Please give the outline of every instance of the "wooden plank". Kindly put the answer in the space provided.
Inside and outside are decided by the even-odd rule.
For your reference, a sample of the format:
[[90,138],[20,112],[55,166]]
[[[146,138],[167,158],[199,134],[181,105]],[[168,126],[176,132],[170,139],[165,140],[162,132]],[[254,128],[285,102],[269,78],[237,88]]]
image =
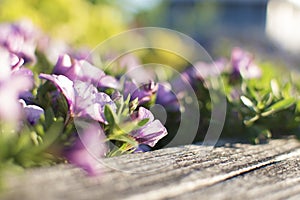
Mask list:
[[274,140],[268,144],[260,145],[238,144],[228,144],[212,149],[208,147],[193,145],[166,149],[145,153],[121,156],[116,158],[104,159],[104,164],[111,166],[103,168],[103,175],[95,178],[86,177],[82,171],[67,165],[60,165],[48,168],[33,169],[20,176],[11,176],[7,178],[8,186],[7,191],[2,198],[7,199],[46,199],[165,199],[169,198],[186,199],[197,199],[201,197],[208,199],[222,198],[227,199],[238,199],[242,197],[246,199],[265,197],[270,199],[291,198],[299,193],[300,171],[299,165],[300,153],[300,143],[294,139]]
[[272,200],[275,199],[300,199],[300,149],[289,154],[282,156],[277,157],[276,162],[267,165],[256,170],[250,171],[242,175],[231,178],[227,180],[198,191],[192,193],[180,195],[175,199],[186,199],[184,198],[194,199],[198,198],[203,199],[268,199]]

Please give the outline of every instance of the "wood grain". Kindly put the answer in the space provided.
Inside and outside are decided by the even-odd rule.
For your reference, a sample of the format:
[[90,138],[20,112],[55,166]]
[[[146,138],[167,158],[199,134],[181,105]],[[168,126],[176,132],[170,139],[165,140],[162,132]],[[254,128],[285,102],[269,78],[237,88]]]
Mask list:
[[127,155],[103,160],[103,175],[98,177],[87,177],[81,170],[68,165],[62,165],[46,168],[32,169],[19,176],[7,176],[7,190],[1,199],[41,199],[45,200],[52,199],[166,199],[174,198],[179,199],[287,199],[298,199],[300,192],[300,143],[294,139],[283,139],[281,140],[273,140],[266,144],[260,145],[238,144],[227,144],[214,148],[197,145],[190,145],[131,155]]

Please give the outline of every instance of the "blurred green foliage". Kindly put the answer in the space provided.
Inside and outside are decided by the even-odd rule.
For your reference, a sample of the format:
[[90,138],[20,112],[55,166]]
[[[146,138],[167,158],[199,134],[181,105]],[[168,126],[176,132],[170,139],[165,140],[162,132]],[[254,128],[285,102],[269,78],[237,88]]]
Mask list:
[[32,20],[37,25],[50,35],[63,40],[69,43],[77,45],[87,45],[93,47],[105,39],[126,29],[125,19],[123,18],[123,14],[118,6],[112,5],[113,1],[102,1],[70,0],[13,0],[15,1],[7,0],[1,0],[0,13],[0,21],[4,22],[17,20],[25,18]]
[[[13,0],[0,0],[0,22],[10,22],[22,19],[28,19],[41,28],[45,32],[54,38],[61,39],[67,43],[78,47],[85,46],[93,48],[106,39],[117,34],[129,29],[146,25],[145,23],[138,23],[148,19],[139,12],[135,13],[127,9],[126,8],[125,4],[132,5],[125,1],[124,2],[112,0],[49,0]],[[169,65],[177,69],[182,69],[186,64],[184,60],[169,52],[165,52],[157,50],[145,50],[141,56],[143,63],[149,63],[156,62]],[[171,45],[176,43],[176,38],[169,38],[166,36],[160,35],[156,40],[150,42],[156,42],[167,41]],[[161,11],[161,6],[150,10],[157,14]]]

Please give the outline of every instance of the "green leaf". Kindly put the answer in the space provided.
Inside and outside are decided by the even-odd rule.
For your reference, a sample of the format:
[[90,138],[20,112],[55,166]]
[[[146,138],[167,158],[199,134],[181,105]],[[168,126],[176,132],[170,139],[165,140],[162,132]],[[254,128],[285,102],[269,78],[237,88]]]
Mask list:
[[136,149],[135,147],[137,146],[133,146],[127,143],[123,143],[120,147],[116,146],[105,156],[110,157],[119,156],[125,154],[131,153]]
[[251,136],[251,139],[254,144],[258,144],[268,141],[266,140],[272,137],[272,135],[269,129],[265,127],[257,126],[252,126],[248,131]]
[[259,115],[257,115],[249,119],[245,119],[243,122],[246,126],[250,126],[254,124],[253,123],[259,119]]
[[121,128],[123,133],[127,133],[127,134],[134,130],[136,130],[142,127],[148,123],[149,122],[149,118],[145,118],[147,119],[144,119],[140,121],[135,120],[133,121],[127,122],[120,125],[120,130]]
[[134,100],[130,102],[129,106],[130,110],[130,114],[131,113],[135,110],[136,110],[136,109],[138,106],[139,105],[138,98],[135,98]]
[[300,103],[299,99],[296,103],[296,112],[299,113],[300,113]]
[[117,105],[116,103],[117,107],[117,115],[119,118],[122,114],[124,109],[124,106],[126,106],[124,101],[122,97],[121,96],[120,101],[119,99]]
[[260,112],[258,110],[252,101],[248,98],[244,96],[241,96],[240,98],[243,104],[253,111],[254,112]]
[[104,110],[105,119],[106,119],[109,125],[113,127],[116,123],[117,125],[119,121],[117,116],[116,113],[113,112],[109,105],[105,105]]
[[273,93],[275,97],[279,99],[281,97],[280,90],[278,83],[276,80],[272,79],[270,84],[271,84],[272,93]]
[[241,96],[240,98],[244,105],[250,108],[254,106],[254,105],[251,100],[244,96]]
[[24,126],[22,132],[22,134],[17,138],[16,139],[16,144],[14,146],[14,150],[13,148],[14,154],[16,154],[20,152],[25,149],[31,148],[31,147],[35,145],[32,142],[31,136],[31,132],[29,128],[30,127]]
[[268,97],[265,102],[264,105],[265,107],[270,105],[273,101],[274,97],[273,99],[274,96],[271,92],[268,96]]
[[118,128],[115,128],[113,134],[118,134],[120,135],[125,134],[129,134],[129,133],[137,128],[138,128],[137,122],[133,121],[129,121],[131,122],[126,122],[119,125]]
[[294,88],[294,84],[293,86],[291,82],[287,82],[281,89],[281,96],[285,99],[294,97],[295,89],[297,88]]
[[248,82],[243,82],[242,86],[241,87],[243,92],[246,93],[255,99],[258,99],[258,93],[255,88],[255,84],[254,83],[257,83],[255,82],[252,83],[254,84],[251,84],[251,81],[246,81]]
[[43,138],[43,142],[42,142],[37,145],[33,142],[32,141],[32,131],[31,133],[27,133],[23,132],[17,142],[14,152],[13,158],[15,162],[16,163],[24,167],[30,167],[35,166],[48,165],[54,161],[55,157],[46,152],[48,148],[58,139],[62,132],[64,127],[63,118],[60,118],[54,121],[54,122],[46,132]]
[[131,94],[128,94],[128,95],[125,101],[123,102],[127,105],[129,105],[129,103],[131,98]]
[[44,141],[42,145],[40,145],[44,148],[46,148],[50,146],[59,136],[62,132],[64,127],[64,119],[62,118],[55,119],[57,118],[55,118],[53,123],[50,127],[46,132],[44,138],[43,136],[43,141]]
[[284,99],[272,105],[265,110],[266,111],[261,114],[263,116],[267,116],[279,111],[284,110],[290,107],[296,102],[294,98],[287,98],[289,99]]
[[125,134],[121,135],[110,135],[109,138],[111,140],[121,141],[129,144],[133,146],[134,147],[138,145],[138,143],[132,136]]
[[141,127],[145,125],[149,122],[149,118],[145,118],[147,119],[144,119],[138,122],[138,126]]

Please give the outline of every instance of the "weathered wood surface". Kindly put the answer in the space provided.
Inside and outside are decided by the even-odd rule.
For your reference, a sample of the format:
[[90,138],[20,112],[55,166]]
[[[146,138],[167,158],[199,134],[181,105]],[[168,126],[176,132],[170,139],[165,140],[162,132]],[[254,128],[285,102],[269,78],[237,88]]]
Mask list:
[[[26,199],[30,200],[71,199],[168,199],[274,199],[300,199],[300,143],[294,139],[272,140],[269,144],[260,145],[238,144],[228,144],[212,149],[208,147],[193,145],[166,149],[140,154],[122,156],[117,158],[105,159],[104,162],[111,167],[104,167],[102,176],[94,178],[88,177],[80,170],[67,165],[59,165],[54,167],[29,170],[21,176],[12,176],[7,178],[8,189],[1,199]],[[123,166],[121,171],[112,168],[119,168]]]

